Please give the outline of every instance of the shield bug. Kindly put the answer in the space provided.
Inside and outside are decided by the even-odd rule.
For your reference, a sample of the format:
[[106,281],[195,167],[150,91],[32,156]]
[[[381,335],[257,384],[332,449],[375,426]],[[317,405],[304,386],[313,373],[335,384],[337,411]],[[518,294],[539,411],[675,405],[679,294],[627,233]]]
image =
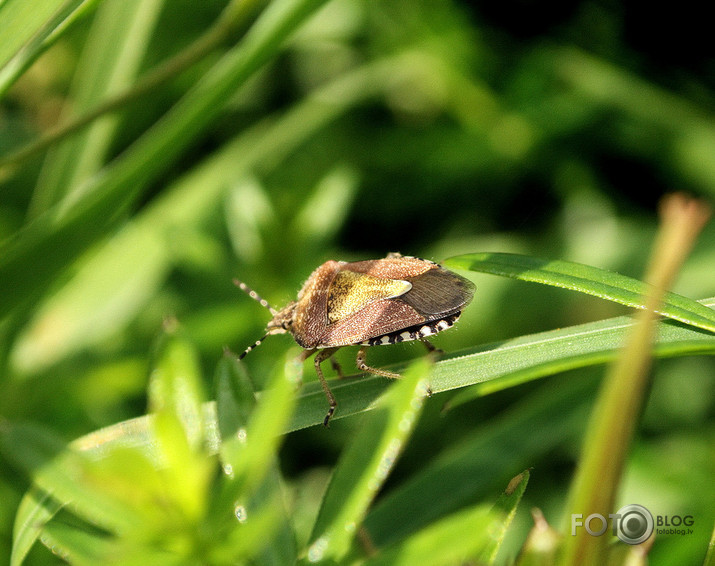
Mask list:
[[315,369],[330,406],[324,421],[326,427],[335,410],[337,402],[326,381],[320,363],[329,359],[338,374],[342,375],[340,367],[331,356],[341,347],[355,345],[361,346],[356,359],[358,370],[390,378],[400,378],[399,374],[368,366],[365,361],[367,347],[416,340],[422,341],[430,351],[436,349],[427,341],[427,337],[450,328],[460,316],[463,309],[472,299],[475,287],[470,281],[428,260],[392,253],[383,259],[349,262],[331,260],[318,267],[310,276],[299,293],[297,299],[279,310],[272,308],[268,303],[241,281],[234,281],[239,287],[271,312],[273,318],[267,325],[266,334],[243,352],[239,359],[258,346],[268,335],[289,333],[304,350],[301,361],[317,352],[314,362]]

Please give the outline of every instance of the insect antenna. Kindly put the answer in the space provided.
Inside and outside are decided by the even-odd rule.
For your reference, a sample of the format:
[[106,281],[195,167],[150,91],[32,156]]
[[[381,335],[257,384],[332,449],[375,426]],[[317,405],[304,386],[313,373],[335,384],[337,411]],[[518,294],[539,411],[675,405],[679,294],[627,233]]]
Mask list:
[[[247,285],[243,282],[239,280],[234,278],[232,282],[253,299],[266,308],[275,316],[279,312],[274,308],[270,304]],[[253,346],[248,351],[259,344],[265,337],[260,340]]]
[[[272,315],[274,316],[279,312],[274,308],[256,292],[243,282],[234,278],[232,282],[250,297],[255,300],[265,308],[269,310]],[[238,359],[242,359],[251,351],[259,346],[272,332],[269,332],[250,346],[242,353],[238,357]]]
[[249,352],[256,348],[266,339],[269,334],[270,333],[267,333],[253,344],[247,348],[246,349],[243,353],[241,353],[238,357],[239,360],[244,358]]

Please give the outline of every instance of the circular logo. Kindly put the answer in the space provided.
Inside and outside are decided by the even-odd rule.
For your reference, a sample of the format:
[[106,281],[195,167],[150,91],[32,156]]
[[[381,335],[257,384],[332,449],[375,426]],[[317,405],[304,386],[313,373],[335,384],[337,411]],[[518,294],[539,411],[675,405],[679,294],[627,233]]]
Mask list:
[[645,541],[652,535],[654,528],[654,520],[652,515],[649,510],[642,506],[637,504],[631,504],[625,506],[618,510],[617,515],[621,516],[617,519],[616,526],[616,533],[619,539],[624,542],[631,545],[639,544]]

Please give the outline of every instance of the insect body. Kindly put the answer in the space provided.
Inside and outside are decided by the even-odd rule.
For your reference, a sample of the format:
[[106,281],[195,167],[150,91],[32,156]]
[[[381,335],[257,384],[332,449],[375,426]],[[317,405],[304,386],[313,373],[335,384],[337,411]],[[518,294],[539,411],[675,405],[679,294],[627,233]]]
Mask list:
[[324,377],[320,364],[329,358],[339,374],[341,369],[331,357],[342,346],[361,345],[356,361],[357,367],[362,371],[390,378],[400,378],[399,374],[370,367],[365,363],[366,347],[415,340],[423,341],[430,351],[435,349],[425,338],[453,326],[463,309],[472,299],[475,287],[471,282],[431,261],[392,253],[383,259],[360,261],[350,263],[332,260],[323,264],[312,273],[299,293],[297,299],[279,310],[274,309],[243,283],[236,281],[238,286],[271,311],[273,318],[267,325],[266,335],[244,351],[240,358],[259,345],[268,335],[290,333],[299,345],[305,349],[302,356],[304,360],[317,351],[314,363],[317,374],[330,406],[324,421],[326,426],[335,411],[337,402]]

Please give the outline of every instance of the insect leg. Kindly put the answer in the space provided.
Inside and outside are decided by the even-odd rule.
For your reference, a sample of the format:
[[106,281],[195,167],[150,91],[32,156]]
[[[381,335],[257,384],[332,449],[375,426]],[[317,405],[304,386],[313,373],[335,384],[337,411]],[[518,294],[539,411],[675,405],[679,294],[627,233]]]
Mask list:
[[[428,356],[432,358],[433,361],[437,361],[435,360],[444,353],[442,350],[436,347],[430,342],[424,338],[421,338],[420,341],[424,344],[428,351]],[[432,397],[432,392],[430,387],[428,387],[427,392],[428,396]]]
[[424,344],[427,349],[429,353],[435,353],[436,355],[440,355],[444,353],[441,349],[434,346],[431,342],[424,338],[420,338],[420,342]]
[[328,426],[330,419],[334,414],[337,402],[326,381],[320,366],[323,361],[331,357],[339,348],[326,348],[319,351],[314,360],[315,369],[324,392],[330,406],[327,414],[324,420],[324,426]]
[[331,363],[333,370],[337,373],[339,378],[342,379],[345,377],[342,371],[342,369],[340,365],[335,358],[331,355],[329,359]]
[[388,378],[397,379],[401,378],[401,375],[396,373],[385,370],[369,367],[365,362],[366,352],[367,346],[362,346],[358,352],[356,360],[356,364],[359,370]]

